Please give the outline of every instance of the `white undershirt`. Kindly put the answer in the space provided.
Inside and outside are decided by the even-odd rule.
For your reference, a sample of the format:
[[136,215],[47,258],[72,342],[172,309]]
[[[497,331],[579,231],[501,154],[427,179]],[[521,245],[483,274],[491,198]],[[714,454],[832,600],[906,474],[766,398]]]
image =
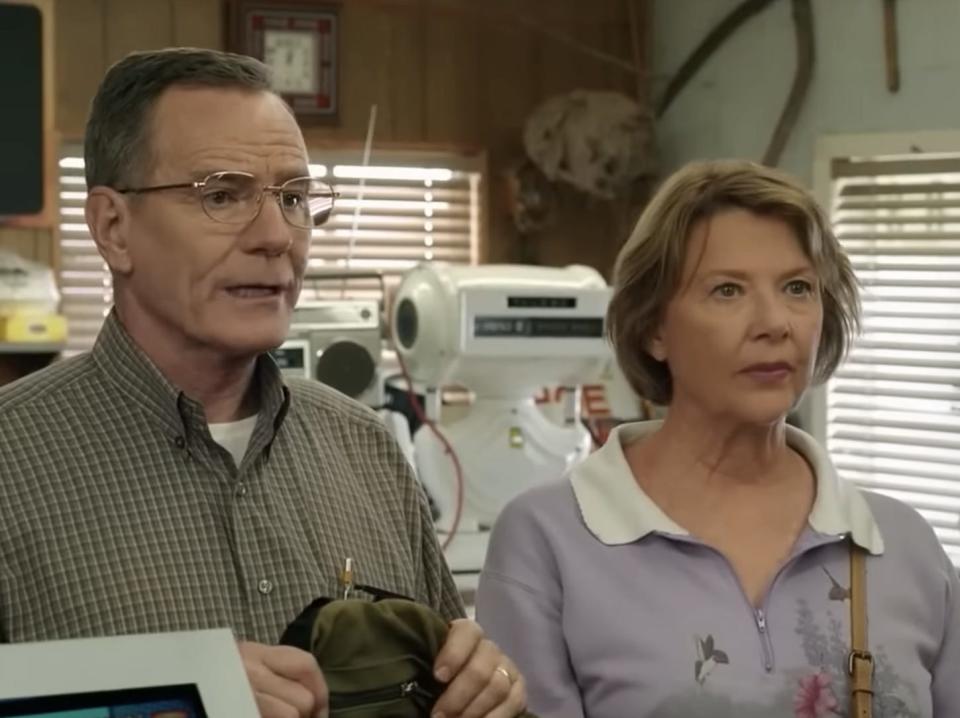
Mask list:
[[255,415],[238,421],[223,423],[209,424],[209,429],[213,440],[225,449],[233,456],[235,464],[239,467],[245,454],[259,415]]

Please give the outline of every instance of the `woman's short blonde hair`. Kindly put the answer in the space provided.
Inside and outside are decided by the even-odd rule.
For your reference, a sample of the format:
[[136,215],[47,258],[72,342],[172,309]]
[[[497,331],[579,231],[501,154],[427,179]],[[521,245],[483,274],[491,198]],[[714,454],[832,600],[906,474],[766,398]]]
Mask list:
[[842,361],[860,324],[859,287],[850,263],[831,229],[828,219],[808,191],[784,173],[751,162],[730,160],[691,162],[667,179],[647,206],[617,258],[612,299],[607,312],[607,332],[625,376],[638,395],[658,404],[668,404],[672,397],[672,382],[668,366],[650,355],[647,348],[681,279],[693,225],[727,209],[740,208],[765,217],[780,219],[792,227],[820,279],[823,308],[823,324],[814,373],[815,382],[824,382]]

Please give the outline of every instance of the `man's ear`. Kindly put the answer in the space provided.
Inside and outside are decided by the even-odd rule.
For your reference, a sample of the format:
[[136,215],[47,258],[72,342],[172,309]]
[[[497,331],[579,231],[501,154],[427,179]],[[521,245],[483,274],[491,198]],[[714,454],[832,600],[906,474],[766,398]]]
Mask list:
[[122,275],[131,273],[132,265],[128,244],[130,217],[129,208],[123,196],[110,187],[96,186],[89,191],[85,207],[85,218],[99,252],[112,271]]

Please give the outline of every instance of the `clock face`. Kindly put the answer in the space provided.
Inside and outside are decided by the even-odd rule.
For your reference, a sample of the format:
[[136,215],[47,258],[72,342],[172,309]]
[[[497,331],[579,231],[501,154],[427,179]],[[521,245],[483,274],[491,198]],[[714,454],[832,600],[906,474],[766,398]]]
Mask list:
[[262,60],[270,70],[273,90],[283,97],[299,121],[317,124],[337,124],[339,116],[339,10],[342,0],[225,0],[229,9],[230,49]]
[[264,61],[272,70],[274,90],[281,94],[315,94],[318,90],[318,69],[317,44],[314,36],[308,32],[284,30],[265,29],[263,38]]

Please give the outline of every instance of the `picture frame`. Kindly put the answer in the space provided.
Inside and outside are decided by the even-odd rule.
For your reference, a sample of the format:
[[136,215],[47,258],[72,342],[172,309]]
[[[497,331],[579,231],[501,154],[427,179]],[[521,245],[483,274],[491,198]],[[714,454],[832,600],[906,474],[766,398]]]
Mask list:
[[27,642],[0,645],[0,717],[66,718],[77,709],[83,708],[113,715],[144,715],[146,704],[166,703],[171,708],[163,712],[172,718],[259,718],[260,714],[232,630],[223,628],[205,630]]
[[274,89],[290,106],[299,121],[305,125],[339,125],[340,103],[340,6],[338,2],[311,0],[227,0],[227,48],[231,51],[251,56],[262,61],[270,68]]

